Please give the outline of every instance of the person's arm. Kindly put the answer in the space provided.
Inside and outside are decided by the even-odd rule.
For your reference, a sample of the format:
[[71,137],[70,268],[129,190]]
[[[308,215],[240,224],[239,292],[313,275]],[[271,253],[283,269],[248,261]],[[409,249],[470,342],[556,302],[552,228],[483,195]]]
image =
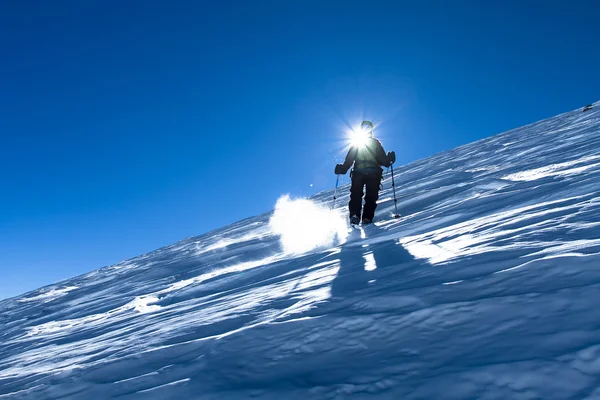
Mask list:
[[354,163],[357,151],[357,147],[351,147],[348,152],[345,158],[345,160],[343,164],[337,164],[335,169],[335,173],[338,174],[345,174],[352,165]]
[[[378,144],[376,148],[376,159],[379,164],[386,167],[390,167],[390,166],[394,161],[395,163],[395,153],[393,159],[387,155],[381,143],[379,141]],[[389,152],[392,153],[394,152]]]

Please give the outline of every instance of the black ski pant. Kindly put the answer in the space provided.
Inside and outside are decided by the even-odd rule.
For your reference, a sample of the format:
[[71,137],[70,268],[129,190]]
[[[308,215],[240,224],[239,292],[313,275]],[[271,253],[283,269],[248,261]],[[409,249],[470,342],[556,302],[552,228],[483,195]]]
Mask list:
[[[361,218],[361,210],[362,212],[362,218],[373,219],[378,199],[382,175],[382,171],[376,171],[362,172],[354,170],[351,175],[352,183],[351,182],[349,209],[350,215],[351,216],[355,215]],[[363,190],[366,187],[364,210],[362,206]]]

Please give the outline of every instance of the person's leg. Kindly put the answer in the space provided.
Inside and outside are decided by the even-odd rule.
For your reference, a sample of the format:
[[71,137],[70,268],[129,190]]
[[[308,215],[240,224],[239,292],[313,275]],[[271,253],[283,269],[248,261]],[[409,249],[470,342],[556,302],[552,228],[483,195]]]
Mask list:
[[363,175],[359,173],[353,172],[352,176],[352,180],[350,192],[349,211],[350,217],[355,216],[356,215],[360,221],[362,206],[363,188],[364,184],[363,179]]
[[366,188],[365,200],[364,211],[362,217],[364,219],[372,220],[374,217],[375,210],[377,206],[377,201],[379,196],[379,192],[381,180],[381,174],[377,173],[374,173],[367,175],[365,180]]

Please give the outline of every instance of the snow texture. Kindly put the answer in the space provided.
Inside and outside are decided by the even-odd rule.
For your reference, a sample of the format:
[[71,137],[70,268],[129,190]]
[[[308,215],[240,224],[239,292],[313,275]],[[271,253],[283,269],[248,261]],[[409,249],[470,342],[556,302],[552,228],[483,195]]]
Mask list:
[[303,200],[281,199],[273,213],[262,215],[0,303],[0,399],[349,399],[600,399],[600,315],[596,303],[600,297],[600,114],[598,102],[591,111],[576,110],[396,168],[399,220],[394,218],[390,176],[386,175],[374,224],[356,231],[339,224],[348,200],[348,185],[338,190],[337,210],[329,211],[333,190]]

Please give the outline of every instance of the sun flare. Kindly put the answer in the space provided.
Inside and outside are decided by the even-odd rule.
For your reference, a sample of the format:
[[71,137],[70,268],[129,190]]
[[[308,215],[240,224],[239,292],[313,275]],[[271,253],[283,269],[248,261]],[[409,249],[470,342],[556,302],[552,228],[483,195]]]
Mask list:
[[348,133],[351,145],[354,147],[361,147],[365,145],[370,136],[369,133],[371,133],[367,130],[359,128],[351,129]]

